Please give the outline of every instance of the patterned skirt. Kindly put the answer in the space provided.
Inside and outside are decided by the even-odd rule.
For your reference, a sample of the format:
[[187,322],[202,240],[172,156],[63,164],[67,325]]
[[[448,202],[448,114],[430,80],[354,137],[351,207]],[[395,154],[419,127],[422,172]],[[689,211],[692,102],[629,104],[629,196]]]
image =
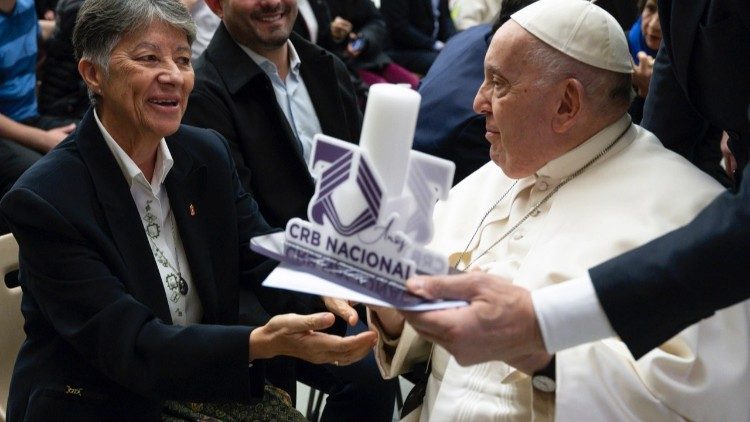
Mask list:
[[253,403],[228,402],[222,403],[196,403],[169,401],[165,402],[161,417],[163,422],[208,421],[239,422],[303,422],[307,421],[303,415],[295,409],[288,394],[284,391],[266,384],[263,397],[259,402]]

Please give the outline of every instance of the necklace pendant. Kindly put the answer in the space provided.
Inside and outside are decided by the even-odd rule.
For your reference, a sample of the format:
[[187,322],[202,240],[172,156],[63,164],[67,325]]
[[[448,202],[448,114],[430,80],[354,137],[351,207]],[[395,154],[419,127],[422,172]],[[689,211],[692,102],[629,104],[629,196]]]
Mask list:
[[155,239],[159,237],[160,233],[160,227],[155,223],[153,222],[149,222],[151,223],[147,224],[146,229],[147,234],[151,239]]
[[178,286],[180,294],[185,295],[187,295],[188,291],[189,291],[187,282],[186,281],[182,276],[180,273],[179,278]]

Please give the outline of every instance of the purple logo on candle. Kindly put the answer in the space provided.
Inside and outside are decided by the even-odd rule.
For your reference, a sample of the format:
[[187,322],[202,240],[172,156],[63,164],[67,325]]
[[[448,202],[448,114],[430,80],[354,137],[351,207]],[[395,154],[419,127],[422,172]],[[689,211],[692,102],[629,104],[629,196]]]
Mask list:
[[382,176],[389,169],[376,169],[369,156],[361,151],[358,146],[319,134],[315,138],[310,164],[312,173],[318,177],[316,191],[308,207],[309,222],[295,217],[288,222],[285,233],[285,247],[288,251],[297,250],[307,251],[287,258],[302,263],[302,256],[309,257],[318,254],[327,259],[304,261],[326,272],[334,261],[346,263],[345,268],[352,268],[402,284],[413,273],[444,274],[448,269],[446,258],[423,247],[432,237],[432,211],[437,199],[447,197],[453,172],[453,163],[410,150],[405,188],[395,194],[387,189]]
[[[323,140],[318,140],[312,162],[313,168],[321,162],[330,164],[322,173],[315,196],[311,199],[310,217],[313,222],[322,225],[326,216],[335,230],[342,235],[350,236],[360,232],[376,224],[379,218],[379,212],[383,196],[382,188],[373,174],[368,163],[360,157],[355,157],[353,151]],[[356,183],[365,201],[365,208],[352,222],[345,224],[342,220],[333,199],[334,191],[355,176],[356,172]],[[359,163],[355,163],[355,158],[359,158]],[[347,206],[354,206],[354,204],[347,204]]]
[[[310,163],[311,172],[316,179],[316,190],[308,206],[308,221],[298,218],[289,219],[283,236],[269,235],[252,241],[254,250],[349,289],[403,308],[413,308],[423,303],[424,299],[411,295],[404,286],[404,281],[414,274],[446,274],[449,270],[447,258],[425,247],[433,235],[432,212],[437,200],[447,198],[454,170],[453,163],[422,153],[410,150],[420,95],[409,89],[388,84],[375,84],[371,89],[359,146],[321,134],[315,135]],[[310,282],[299,290],[327,295],[331,284],[318,285],[319,290],[310,290]]]

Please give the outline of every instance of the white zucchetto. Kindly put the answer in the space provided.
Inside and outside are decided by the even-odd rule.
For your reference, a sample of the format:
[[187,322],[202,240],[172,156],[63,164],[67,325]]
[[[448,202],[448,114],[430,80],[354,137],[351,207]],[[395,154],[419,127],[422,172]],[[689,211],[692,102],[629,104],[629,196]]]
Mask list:
[[530,33],[557,50],[575,59],[592,66],[620,73],[633,73],[633,64],[624,32],[616,20],[606,11],[587,0],[540,0],[513,14],[511,18]]

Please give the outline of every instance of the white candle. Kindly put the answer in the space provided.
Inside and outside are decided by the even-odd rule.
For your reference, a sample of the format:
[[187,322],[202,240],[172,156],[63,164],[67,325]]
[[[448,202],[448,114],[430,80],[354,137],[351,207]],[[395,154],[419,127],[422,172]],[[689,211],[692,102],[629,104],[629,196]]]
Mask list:
[[417,118],[421,96],[412,89],[392,84],[373,84],[369,90],[360,140],[360,149],[368,158],[385,185],[387,196],[392,198],[400,196],[403,189]]

